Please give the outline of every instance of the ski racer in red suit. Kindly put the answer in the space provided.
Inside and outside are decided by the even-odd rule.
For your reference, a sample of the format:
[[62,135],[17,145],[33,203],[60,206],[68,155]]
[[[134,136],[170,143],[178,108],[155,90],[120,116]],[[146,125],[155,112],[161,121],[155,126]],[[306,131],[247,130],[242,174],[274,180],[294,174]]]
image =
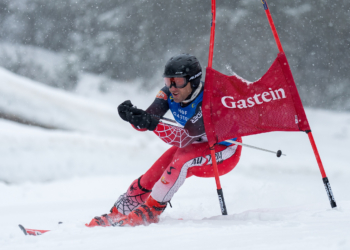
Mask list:
[[[139,178],[133,181],[125,193],[121,195],[112,208],[110,213],[95,218],[86,226],[104,226],[145,225],[158,222],[160,214],[164,211],[168,203],[187,178],[193,175],[199,177],[214,177],[209,147],[206,137],[202,112],[202,102],[204,90],[204,83],[200,81],[202,73],[202,69],[196,57],[188,54],[181,54],[172,58],[166,63],[164,73],[165,86],[159,92],[154,101],[146,111],[134,107],[130,101],[126,101],[119,105],[118,110],[120,117],[133,125],[135,129],[143,131],[149,130],[153,132],[164,141],[172,146]],[[241,146],[222,142],[215,145],[219,174],[223,175],[229,172],[235,167],[239,160],[241,152]],[[158,121],[169,109],[180,126],[173,126]],[[241,138],[235,138],[241,142]]]

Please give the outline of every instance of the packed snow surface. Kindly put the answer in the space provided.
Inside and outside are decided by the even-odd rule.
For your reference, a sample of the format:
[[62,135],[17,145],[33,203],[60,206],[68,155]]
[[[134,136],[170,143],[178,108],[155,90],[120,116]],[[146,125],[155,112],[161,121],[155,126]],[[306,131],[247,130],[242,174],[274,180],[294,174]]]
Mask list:
[[[43,86],[0,69],[0,94],[0,109],[26,118],[57,125],[61,130],[51,130],[23,125],[0,119],[0,243],[1,249],[85,249],[185,249],[294,249],[327,249],[345,250],[350,249],[350,189],[349,178],[350,114],[311,109],[306,109],[311,128],[339,208],[331,209],[311,146],[306,133],[281,133],[277,132],[245,137],[243,143],[273,150],[281,149],[287,156],[279,158],[272,154],[247,148],[243,149],[241,160],[234,170],[221,178],[222,185],[229,215],[221,216],[214,178],[189,178],[172,200],[173,208],[168,207],[162,215],[160,223],[147,226],[115,228],[88,228],[83,225],[95,216],[107,213],[119,195],[125,192],[130,183],[144,173],[150,166],[168,147],[152,133],[136,131],[118,117],[115,105],[129,98],[141,108],[146,108],[156,94],[144,96],[131,85],[130,90],[121,86],[119,91],[115,91],[112,98],[106,94],[105,99],[112,102],[102,102],[104,97],[96,96],[93,100],[81,91],[75,95]],[[18,229],[18,224],[37,229],[53,229],[40,237],[26,236]],[[92,84],[86,79],[85,84]],[[58,226],[59,221],[65,222]]]

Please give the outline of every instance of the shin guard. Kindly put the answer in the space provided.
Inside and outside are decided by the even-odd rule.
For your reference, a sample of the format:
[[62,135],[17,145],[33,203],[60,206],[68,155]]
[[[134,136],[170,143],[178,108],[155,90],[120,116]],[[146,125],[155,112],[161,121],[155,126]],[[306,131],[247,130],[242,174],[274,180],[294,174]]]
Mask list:
[[120,196],[118,200],[116,201],[114,205],[118,210],[121,214],[127,215],[136,208],[141,205],[146,201],[150,194],[152,190],[148,190],[142,187],[140,183],[141,178],[142,176],[141,177],[133,181],[129,188],[128,188],[127,192]]

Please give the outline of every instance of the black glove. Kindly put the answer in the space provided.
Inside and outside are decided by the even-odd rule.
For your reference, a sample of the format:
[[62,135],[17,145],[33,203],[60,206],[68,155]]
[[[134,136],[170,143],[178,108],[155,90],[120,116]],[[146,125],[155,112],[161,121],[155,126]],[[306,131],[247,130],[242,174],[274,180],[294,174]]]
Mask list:
[[129,120],[128,120],[126,115],[130,108],[134,106],[133,105],[130,100],[126,100],[128,101],[125,101],[118,106],[118,112],[121,118],[125,121],[129,122]]
[[137,128],[142,129],[146,128],[147,129],[153,131],[157,126],[159,122],[159,120],[151,116],[151,115],[144,111],[140,109],[135,108],[131,102],[132,101],[128,100],[121,103],[118,107],[118,112],[121,118],[125,121],[129,122]]
[[126,112],[126,120],[127,120],[133,125],[137,128],[141,129],[145,129],[144,128],[152,131],[156,128],[159,122],[159,120],[153,117],[145,111],[132,107]]

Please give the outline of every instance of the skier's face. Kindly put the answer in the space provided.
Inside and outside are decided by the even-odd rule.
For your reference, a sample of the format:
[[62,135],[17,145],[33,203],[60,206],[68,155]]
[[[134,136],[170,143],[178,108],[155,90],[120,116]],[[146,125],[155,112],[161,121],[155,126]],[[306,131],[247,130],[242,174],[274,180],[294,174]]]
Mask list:
[[176,88],[173,84],[169,89],[169,90],[173,96],[173,98],[174,102],[179,103],[183,101],[190,95],[192,91],[191,84],[189,83],[183,88]]

